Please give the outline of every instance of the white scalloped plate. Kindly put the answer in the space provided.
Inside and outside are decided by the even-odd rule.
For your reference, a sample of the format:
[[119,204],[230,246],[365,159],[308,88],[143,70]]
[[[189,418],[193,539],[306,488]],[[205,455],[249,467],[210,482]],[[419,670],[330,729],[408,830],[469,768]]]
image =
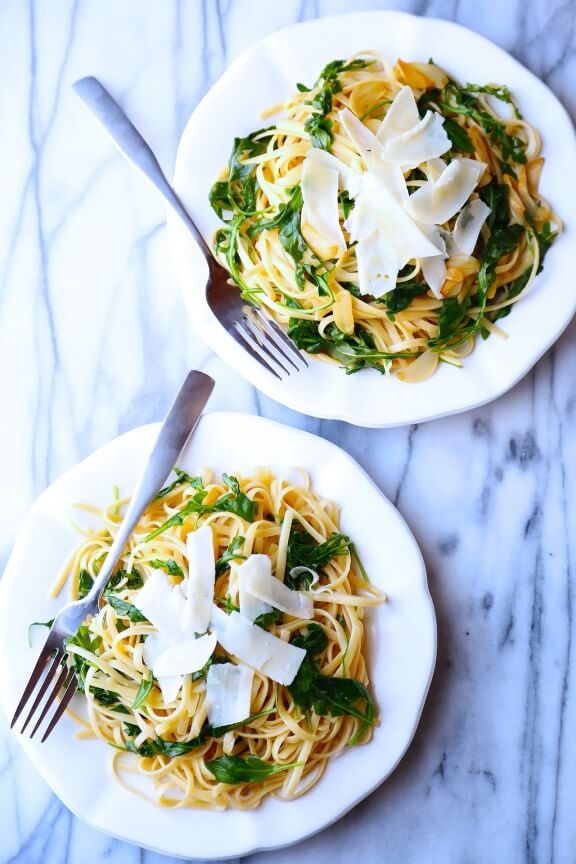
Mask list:
[[[312,82],[328,60],[345,58],[362,49],[376,49],[395,61],[397,57],[425,61],[431,56],[459,80],[483,83],[498,81],[510,87],[527,119],[535,123],[543,137],[546,161],[540,190],[561,217],[568,219],[573,209],[573,191],[576,187],[576,138],[569,115],[548,88],[505,52],[481,36],[453,23],[395,12],[378,11],[314,20],[276,32],[239,56],[196,108],[184,131],[177,154],[174,186],[207,239],[219,224],[208,203],[209,187],[227,161],[234,137],[265,125],[259,112],[286,99],[298,81]],[[430,380],[411,386],[368,369],[348,377],[338,367],[313,359],[308,370],[280,382],[239,347],[213,316],[204,299],[207,266],[177,217],[168,212],[168,230],[175,263],[192,322],[211,347],[261,391],[292,409],[317,417],[343,420],[360,426],[382,427],[414,423],[477,407],[503,394],[525,375],[564,330],[576,310],[576,243],[570,223],[547,257],[545,268],[530,293],[503,323],[509,338],[480,341],[462,370],[444,364]]]
[[[370,743],[352,748],[333,760],[316,788],[290,803],[269,799],[258,810],[215,812],[162,809],[125,790],[113,780],[109,767],[110,750],[104,742],[75,740],[73,722],[65,716],[45,745],[19,735],[22,746],[53,790],[76,815],[111,835],[166,854],[207,859],[236,856],[293,843],[329,825],[366,796],[390,774],[406,750],[415,732],[434,668],[436,652],[436,624],[421,554],[404,520],[353,459],[336,446],[316,436],[249,415],[217,413],[204,416],[178,464],[192,472],[207,464],[217,471],[250,472],[259,465],[267,465],[280,474],[294,466],[310,467],[314,487],[323,495],[342,504],[342,530],[353,537],[373,582],[387,591],[390,602],[367,613],[367,639],[372,690],[380,712],[380,722]],[[104,446],[49,487],[35,503],[22,526],[0,586],[0,680],[5,711],[11,716],[37,655],[43,634],[36,632],[35,649],[28,647],[27,632],[29,622],[49,619],[63,603],[47,599],[48,589],[78,538],[68,520],[70,503],[83,500],[100,505],[109,502],[113,484],[117,484],[122,495],[129,495],[159,427],[155,424],[135,429]]]

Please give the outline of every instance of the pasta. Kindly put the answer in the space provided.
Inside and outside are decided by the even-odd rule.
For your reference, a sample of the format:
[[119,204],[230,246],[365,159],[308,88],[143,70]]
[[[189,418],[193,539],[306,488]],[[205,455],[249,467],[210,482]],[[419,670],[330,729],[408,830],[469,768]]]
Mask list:
[[[385,601],[385,595],[368,581],[350,540],[339,532],[338,507],[312,491],[307,473],[299,470],[296,482],[276,476],[262,467],[239,481],[225,474],[219,482],[207,468],[196,478],[176,469],[176,477],[149,506],[133,534],[122,561],[103,594],[100,610],[67,642],[68,662],[76,668],[80,688],[86,697],[87,721],[73,715],[81,725],[81,737],[96,736],[114,747],[113,769],[118,780],[142,794],[131,776],[151,778],[156,802],[166,807],[255,808],[267,794],[288,800],[303,794],[319,781],[329,759],[348,745],[368,741],[377,718],[370,694],[364,648],[364,609]],[[239,566],[253,555],[268,556],[276,579],[295,590],[288,593],[313,600],[313,617],[306,621],[274,609],[260,619],[260,629],[307,650],[294,682],[286,687],[255,669],[250,698],[250,717],[227,728],[210,726],[206,696],[208,670],[216,664],[233,659],[220,645],[203,668],[183,676],[177,693],[168,701],[146,662],[146,641],[155,634],[155,627],[138,609],[144,586],[161,572],[172,586],[191,585],[187,542],[206,525],[210,528],[215,558],[214,600],[221,614],[242,608],[239,589]],[[58,593],[67,583],[75,599],[88,593],[122,517],[124,501],[116,500],[103,511],[85,504],[76,506],[101,520],[101,528],[79,528],[85,537],[67,563],[52,593]]]
[[[543,164],[540,134],[521,115],[506,86],[461,86],[434,63],[389,63],[375,52],[365,51],[347,61],[334,61],[326,66],[311,89],[299,83],[298,92],[286,101],[283,114],[269,127],[235,140],[229,164],[211,190],[211,207],[226,224],[214,236],[214,252],[248,302],[261,306],[284,328],[300,348],[343,367],[349,373],[370,367],[408,382],[422,381],[434,373],[440,361],[460,367],[480,336],[505,335],[497,323],[528,292],[562,223],[537,191]],[[429,241],[436,246],[422,257],[398,247],[398,221],[373,213],[377,226],[366,229],[371,237],[358,231],[359,211],[357,186],[382,167],[379,152],[388,168],[401,172],[403,218],[425,186],[434,195],[457,165],[481,171],[465,201],[448,218],[417,225],[421,249]],[[408,90],[419,124],[383,148],[386,115],[406,97]],[[444,135],[443,157],[403,165],[401,143],[407,157],[422,124],[429,126],[427,144]],[[310,189],[321,198],[315,223],[305,199],[304,167],[312,152],[324,172]],[[472,214],[478,216],[477,235],[457,246]],[[371,288],[383,275],[389,278],[387,287],[373,292]],[[372,284],[362,275],[378,259]],[[506,109],[506,117],[494,107],[497,101]]]

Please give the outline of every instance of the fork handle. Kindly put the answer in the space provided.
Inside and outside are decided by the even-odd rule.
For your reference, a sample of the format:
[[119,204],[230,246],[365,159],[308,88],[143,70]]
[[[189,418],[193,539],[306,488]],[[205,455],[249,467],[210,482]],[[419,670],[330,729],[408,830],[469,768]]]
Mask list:
[[157,493],[175,465],[179,455],[195,426],[214,386],[214,380],[208,375],[195,370],[190,372],[175,399],[162,425],[146,465],[137,485],[125,515],[103,564],[86,599],[87,602],[96,601],[121,557],[129,538],[145,509]]
[[73,89],[95,116],[110,136],[124,157],[143,173],[170,206],[182,220],[200,247],[210,267],[213,260],[210,248],[165,176],[153,151],[116,101],[101,83],[93,75],[76,81],[73,85]]

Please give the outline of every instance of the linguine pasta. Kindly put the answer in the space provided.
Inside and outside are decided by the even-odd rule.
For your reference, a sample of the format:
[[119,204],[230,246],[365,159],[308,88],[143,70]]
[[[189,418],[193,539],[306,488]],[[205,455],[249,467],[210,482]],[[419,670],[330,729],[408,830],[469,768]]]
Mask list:
[[[370,366],[408,382],[420,381],[432,375],[440,360],[458,366],[473,349],[478,336],[505,335],[497,323],[528,292],[562,224],[537,191],[543,164],[540,133],[522,117],[506,86],[461,86],[431,61],[427,64],[399,62],[393,66],[375,52],[365,51],[349,60],[328,63],[311,89],[301,84],[271,126],[236,140],[229,164],[212,188],[210,198],[214,210],[226,224],[214,234],[214,251],[247,301],[263,307],[288,333],[300,348],[345,368],[348,374]],[[443,156],[445,165],[456,159],[477,160],[485,169],[468,202],[480,201],[491,209],[473,249],[466,255],[451,243],[456,217],[437,226],[444,241],[444,269],[438,292],[431,291],[423,275],[423,260],[415,257],[400,268],[393,289],[378,297],[361,292],[356,242],[351,240],[349,219],[355,202],[345,190],[338,194],[338,218],[346,244],[338,251],[302,217],[302,166],[313,148],[331,153],[346,168],[361,175],[367,169],[369,153],[346,133],[342,114],[348,112],[371,133],[377,133],[394,99],[404,87],[410,87],[422,118],[430,111],[441,116],[451,147]],[[401,170],[410,196],[434,177],[434,165],[429,162]]]
[[[87,722],[74,715],[82,726],[81,737],[96,736],[116,748],[112,764],[117,779],[140,793],[139,782],[143,776],[152,779],[157,803],[167,807],[255,808],[267,794],[289,800],[304,793],[320,780],[329,759],[348,745],[368,741],[377,715],[367,689],[368,675],[365,658],[364,610],[385,600],[383,593],[369,583],[350,540],[339,532],[338,507],[313,491],[306,473],[300,470],[296,481],[279,478],[263,467],[239,482],[225,475],[221,482],[206,469],[196,478],[177,470],[176,480],[159,493],[145,513],[132,536],[119,567],[102,596],[100,611],[67,642],[69,662],[75,666],[87,706]],[[255,670],[252,686],[249,718],[228,729],[209,727],[206,699],[206,673],[212,664],[232,659],[219,645],[205,668],[185,676],[177,696],[167,703],[145,660],[145,642],[156,631],[137,608],[142,587],[160,568],[175,586],[188,577],[186,537],[205,524],[211,528],[216,562],[215,603],[227,613],[239,606],[237,567],[253,552],[269,556],[275,577],[313,599],[313,619],[302,620],[274,611],[260,623],[269,633],[307,648],[306,657],[292,686],[283,686]],[[85,539],[72,555],[53,591],[57,594],[67,582],[75,599],[88,593],[121,520],[124,501],[117,500],[102,511],[88,505],[76,505],[101,521],[101,527],[81,530]],[[213,766],[224,766],[230,776],[218,772]]]

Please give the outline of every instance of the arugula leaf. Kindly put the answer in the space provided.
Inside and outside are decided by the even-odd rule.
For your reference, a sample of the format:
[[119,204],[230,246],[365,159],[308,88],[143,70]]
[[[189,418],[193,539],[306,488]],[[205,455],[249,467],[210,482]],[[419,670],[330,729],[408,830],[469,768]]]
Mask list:
[[256,516],[258,505],[240,491],[236,479],[223,475],[224,481],[230,486],[231,490],[223,495],[210,505],[205,505],[203,502],[208,492],[202,489],[187,501],[185,505],[157,528],[151,532],[144,538],[144,542],[148,542],[161,534],[170,527],[183,524],[186,518],[190,515],[195,514],[199,516],[207,513],[218,512],[232,512],[249,522],[253,522]]
[[152,559],[146,562],[149,566],[155,569],[163,569],[170,575],[184,577],[184,573],[181,567],[173,560]]
[[229,662],[225,656],[217,655],[212,655],[201,669],[191,673],[191,679],[193,682],[201,679],[206,677],[209,669],[213,664],[221,664]]
[[312,146],[320,149],[329,150],[333,140],[333,135],[332,131],[333,125],[332,121],[320,113],[314,113],[304,124],[305,131],[309,133]]
[[382,99],[370,107],[359,117],[360,121],[364,121],[368,117],[383,107],[387,104],[391,104],[392,100],[390,99]]
[[131,712],[127,709],[124,705],[120,703],[119,698],[117,694],[98,687],[91,687],[90,692],[94,695],[95,701],[104,706],[109,708],[117,713],[127,714]]
[[229,731],[251,724],[256,720],[275,712],[276,708],[275,707],[264,710],[235,723],[218,727],[214,727],[207,723],[203,727],[202,734],[208,737],[218,738],[222,737]]
[[450,82],[444,89],[440,106],[445,113],[459,114],[473,118],[488,134],[492,143],[500,147],[504,160],[523,164],[527,161],[526,152],[526,144],[521,138],[507,133],[503,122],[484,110],[476,98],[465,89],[458,87],[454,82]]
[[338,678],[322,675],[318,670],[318,664],[307,654],[294,680],[288,687],[294,703],[306,713],[312,710],[319,716],[333,716],[350,715],[361,721],[361,726],[349,742],[350,746],[362,738],[369,726],[373,725],[375,718],[375,707],[367,688],[359,680],[348,678]]
[[410,306],[414,298],[426,293],[428,288],[425,283],[412,280],[408,282],[398,283],[394,289],[384,295],[381,302],[384,302],[388,310],[393,314],[404,310]]
[[384,374],[385,369],[382,365],[382,360],[404,357],[414,358],[418,355],[413,352],[380,352],[375,349],[370,334],[359,327],[353,336],[348,336],[338,329],[335,324],[330,324],[324,332],[324,336],[320,335],[317,322],[306,319],[299,319],[289,318],[288,334],[298,347],[310,353],[324,352],[340,362],[349,375],[366,367],[371,367]]
[[33,627],[39,626],[46,627],[49,629],[51,628],[54,622],[54,617],[44,622],[39,621],[31,622],[28,628],[28,643],[31,648],[31,632],[30,632]]
[[138,725],[125,722],[123,725],[124,732],[126,736],[131,737],[136,737],[142,731]]
[[458,124],[456,120],[450,118],[446,118],[443,123],[444,128],[450,139],[452,144],[452,148],[459,152],[472,153],[476,152],[474,146],[466,129]]
[[[507,287],[507,292],[506,299],[512,299],[519,295],[525,287],[532,272],[532,268],[530,265],[522,274],[509,285]],[[490,320],[494,322],[508,316],[512,310],[512,305],[509,305],[490,313],[489,314]]]
[[108,582],[106,590],[111,591],[117,590],[121,583],[126,582],[122,587],[127,589],[134,590],[141,588],[143,584],[142,574],[134,567],[130,572],[123,568],[118,570],[114,576],[112,576]]
[[319,624],[313,622],[308,625],[306,633],[299,633],[289,641],[294,645],[303,648],[308,651],[309,655],[313,656],[322,653],[328,645],[328,640],[324,628]]
[[239,212],[245,216],[255,212],[256,198],[256,188],[255,167],[252,163],[247,165],[243,159],[255,157],[264,153],[268,145],[268,137],[274,133],[268,129],[260,129],[245,137],[235,138],[229,162],[228,179],[213,184],[209,194],[209,202],[219,218],[224,219],[224,212],[235,213]]
[[245,560],[246,556],[236,551],[243,546],[246,538],[239,536],[233,538],[227,548],[216,562],[215,567],[215,571],[217,576],[222,574],[230,566],[230,562],[234,560]]
[[253,522],[256,516],[258,508],[257,504],[241,491],[238,480],[233,476],[223,473],[222,478],[226,485],[230,488],[232,494],[226,501],[226,496],[223,496],[215,503],[219,505],[216,509],[234,513],[248,522]]
[[444,300],[440,308],[438,338],[441,340],[445,340],[454,334],[466,316],[466,312],[470,305],[470,298],[467,296],[461,304],[456,297],[449,297]]
[[351,198],[349,194],[346,190],[342,190],[338,195],[338,201],[339,205],[342,210],[343,218],[346,219],[354,208],[355,204],[355,200]]
[[[327,540],[322,543],[318,544],[310,534],[299,526],[293,526],[288,539],[285,582],[292,590],[297,590],[303,576],[293,577],[290,572],[297,567],[306,567],[318,572],[335,556],[348,554],[350,547],[350,539],[343,534],[335,533]],[[313,577],[308,576],[308,588]]]
[[478,292],[480,297],[481,305],[485,306],[486,296],[489,288],[496,276],[495,269],[500,259],[505,255],[513,252],[525,230],[522,225],[511,225],[506,227],[495,228],[487,244],[478,276]]
[[479,189],[480,198],[490,207],[491,211],[487,218],[486,223],[491,232],[496,228],[505,227],[510,222],[509,201],[509,187],[505,184],[500,184],[495,180],[492,181]]
[[484,86],[468,83],[463,90],[468,93],[481,93],[490,95],[511,105],[513,108],[516,119],[522,119],[522,116],[509,90],[506,86]]
[[277,215],[270,219],[261,219],[253,223],[248,230],[248,235],[252,237],[264,230],[279,229],[279,239],[286,250],[296,263],[300,262],[308,247],[301,233],[301,212],[303,203],[301,187],[297,186],[289,190],[289,200],[280,206]]
[[310,134],[312,146],[328,151],[333,141],[332,122],[327,116],[333,109],[333,96],[343,89],[338,77],[342,72],[351,71],[364,68],[374,62],[357,59],[348,63],[342,60],[335,60],[325,66],[314,86],[319,88],[318,92],[314,98],[309,102],[315,110],[305,124],[304,128]]
[[86,569],[82,568],[79,573],[78,586],[78,599],[82,599],[87,596],[91,589],[94,583],[94,580]]
[[157,755],[164,755],[170,758],[175,758],[201,746],[205,743],[205,739],[201,734],[195,738],[184,742],[168,741],[159,737],[145,742],[140,747],[136,747],[133,742],[126,742],[124,749],[136,753],[141,756],[150,757]]
[[141,706],[146,700],[154,686],[154,677],[151,672],[149,678],[143,678],[131,707],[134,711]]
[[118,597],[110,591],[106,590],[104,593],[104,597],[109,605],[113,608],[120,617],[127,617],[132,623],[147,622],[148,619],[132,604]]
[[543,268],[544,259],[552,244],[558,236],[556,232],[552,232],[550,222],[546,221],[539,232],[537,228],[534,219],[527,209],[523,215],[527,223],[531,228],[535,239],[539,248],[539,265],[537,273],[541,272]]
[[240,610],[238,606],[232,602],[230,594],[226,594],[225,598],[215,595],[214,598],[215,602],[219,603],[226,612],[229,613],[234,611],[239,612]]
[[[76,645],[94,654],[102,647],[102,640],[100,636],[93,637],[87,625],[80,625],[76,633],[64,639],[64,646],[66,650],[71,646]],[[72,664],[77,676],[78,682],[78,690],[82,691],[85,685],[86,677],[89,667],[94,665],[93,663],[82,656],[74,653],[69,653],[69,656],[72,660]]]
[[157,499],[164,497],[180,485],[189,484],[195,488],[203,488],[203,483],[201,477],[193,477],[177,467],[173,467],[173,471],[177,476],[175,480],[157,493],[156,498]]
[[254,624],[264,629],[278,622],[282,617],[282,611],[274,607],[270,612],[263,613],[256,617]]
[[207,762],[206,767],[214,776],[218,782],[232,784],[247,782],[260,782],[272,775],[286,771],[298,766],[303,763],[275,764],[266,762],[253,755],[244,758],[240,756],[222,756]]

